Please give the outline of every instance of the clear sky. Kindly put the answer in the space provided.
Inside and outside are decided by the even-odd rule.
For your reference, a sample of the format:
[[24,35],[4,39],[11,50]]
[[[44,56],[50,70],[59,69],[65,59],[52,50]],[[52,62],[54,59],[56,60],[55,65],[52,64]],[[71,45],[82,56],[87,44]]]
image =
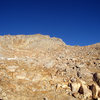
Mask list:
[[52,37],[57,37],[62,38],[62,39],[66,44],[71,45],[82,45],[80,46],[93,44],[99,42],[100,42],[100,0],[0,0],[0,35],[10,34],[14,35],[19,34],[34,34],[38,33],[42,34],[49,35]]

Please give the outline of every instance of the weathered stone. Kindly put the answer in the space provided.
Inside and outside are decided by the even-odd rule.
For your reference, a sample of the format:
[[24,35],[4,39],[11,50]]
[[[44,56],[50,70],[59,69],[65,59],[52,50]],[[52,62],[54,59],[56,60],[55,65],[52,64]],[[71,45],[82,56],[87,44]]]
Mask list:
[[73,82],[75,83],[71,83],[71,89],[73,93],[78,93],[80,87],[80,83],[79,83]]
[[92,91],[88,89],[87,85],[82,85],[84,98],[87,99],[88,98],[89,100],[92,96]]
[[81,80],[80,79],[81,83],[81,86],[79,90],[79,93],[84,95],[84,99],[88,99],[92,98],[92,92],[89,88],[85,81]]
[[99,93],[100,95],[100,87],[98,85],[94,84],[92,86],[92,96],[95,100],[96,99],[100,97]]
[[[5,100],[79,100],[84,100],[99,99],[100,97],[100,74],[99,76],[100,70],[100,48],[100,43],[88,46],[72,46],[66,45],[61,39],[53,38],[55,37],[51,38],[49,36],[39,35],[41,34],[38,34],[34,35],[20,35],[14,36],[8,35],[4,36],[0,36],[0,99]],[[93,79],[93,73],[97,73],[94,76],[95,82]],[[91,89],[88,87],[90,85]],[[97,84],[94,83],[96,82]]]
[[100,73],[95,73],[94,75],[94,79],[100,87]]
[[63,95],[59,94],[61,95],[56,96],[55,100],[80,100],[78,99],[77,99],[71,96]]

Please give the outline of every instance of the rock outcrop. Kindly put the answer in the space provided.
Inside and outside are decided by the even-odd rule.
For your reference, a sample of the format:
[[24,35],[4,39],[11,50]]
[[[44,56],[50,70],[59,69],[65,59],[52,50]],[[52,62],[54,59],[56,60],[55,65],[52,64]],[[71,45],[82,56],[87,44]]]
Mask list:
[[0,100],[99,100],[100,98],[100,43],[94,44],[95,45],[83,46],[70,46],[65,44],[61,39],[55,38],[56,37],[50,38],[49,36],[37,34],[35,35],[20,35],[12,36],[10,35],[0,36]]

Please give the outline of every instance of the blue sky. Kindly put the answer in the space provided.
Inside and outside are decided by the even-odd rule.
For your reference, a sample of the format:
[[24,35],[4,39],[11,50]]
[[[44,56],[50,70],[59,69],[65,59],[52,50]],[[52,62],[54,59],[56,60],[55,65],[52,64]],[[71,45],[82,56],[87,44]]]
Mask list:
[[0,0],[0,35],[4,35],[9,34],[13,35],[22,34],[34,34],[38,33],[46,35],[50,35],[52,37],[57,37],[62,39],[66,44],[71,45],[81,45],[81,46],[93,44],[99,42],[100,42],[100,0]]

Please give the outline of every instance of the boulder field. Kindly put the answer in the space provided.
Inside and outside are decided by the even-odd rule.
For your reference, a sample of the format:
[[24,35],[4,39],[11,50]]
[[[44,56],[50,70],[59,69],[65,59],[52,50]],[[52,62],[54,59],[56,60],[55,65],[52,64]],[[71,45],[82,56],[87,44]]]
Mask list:
[[100,100],[100,43],[92,44],[94,45],[82,46],[74,46],[66,45],[61,39],[53,37],[52,38],[46,35],[37,34],[35,35],[20,35],[12,36],[10,35],[0,36],[0,100]]

